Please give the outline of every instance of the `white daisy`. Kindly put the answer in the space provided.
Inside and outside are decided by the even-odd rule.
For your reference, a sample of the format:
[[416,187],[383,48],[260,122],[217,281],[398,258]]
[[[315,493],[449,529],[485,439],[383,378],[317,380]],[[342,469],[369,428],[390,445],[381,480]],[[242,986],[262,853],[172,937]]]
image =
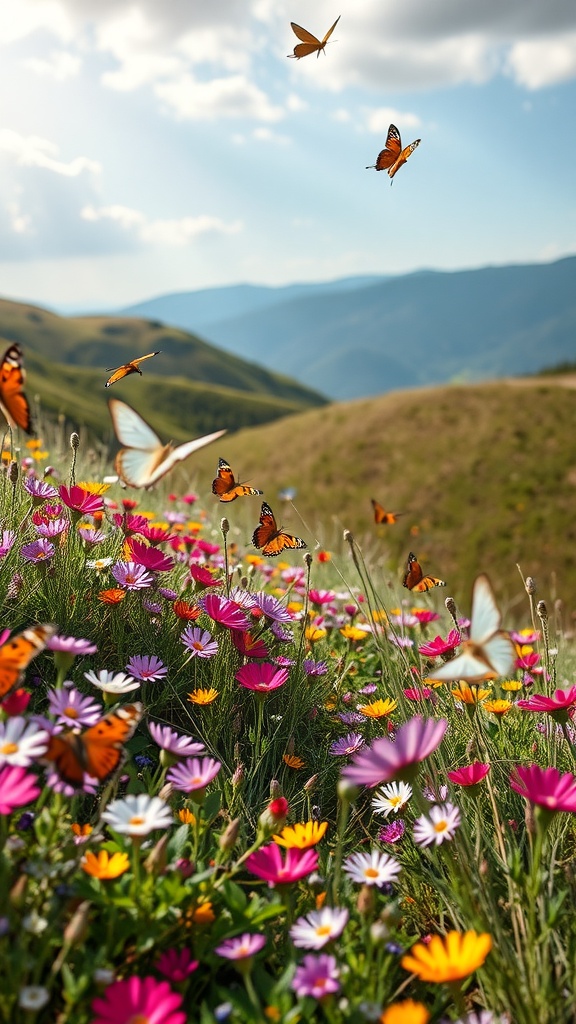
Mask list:
[[84,673],[84,677],[90,682],[105,693],[123,694],[134,690],[140,686],[140,682],[135,680],[129,675],[123,672],[113,673],[106,670],[101,670],[97,673],[90,671]]
[[132,836],[145,836],[155,829],[166,828],[175,823],[171,808],[162,800],[158,797],[151,797],[144,793],[135,795],[130,794],[123,798],[114,800],[102,814],[102,818],[114,831]]
[[114,560],[111,556],[106,556],[100,558],[88,560],[86,562],[86,566],[89,568],[95,569],[99,572],[101,572],[112,564]]
[[6,764],[16,766],[27,767],[47,751],[49,739],[48,732],[40,728],[35,724],[20,716],[14,716],[0,723],[0,767]]
[[337,908],[325,907],[317,911],[312,911],[306,916],[298,918],[290,930],[290,934],[295,946],[310,949],[320,949],[331,940],[337,938],[342,932],[348,920],[348,910]]
[[18,997],[18,1004],[22,1009],[32,1011],[37,1011],[43,1008],[47,1003],[50,997],[49,990],[42,986],[25,986],[20,989]]
[[376,813],[382,813],[387,817],[392,812],[396,813],[403,808],[412,796],[412,788],[408,783],[401,781],[387,784],[377,791],[372,801],[373,808]]
[[414,823],[414,838],[416,843],[421,846],[426,846],[432,844],[439,845],[446,840],[451,840],[461,821],[459,808],[449,803],[431,807],[429,812],[420,816]]
[[346,859],[343,866],[345,873],[349,875],[352,881],[367,885],[375,885],[380,887],[393,881],[401,870],[401,865],[393,858],[375,849],[368,853],[354,853]]

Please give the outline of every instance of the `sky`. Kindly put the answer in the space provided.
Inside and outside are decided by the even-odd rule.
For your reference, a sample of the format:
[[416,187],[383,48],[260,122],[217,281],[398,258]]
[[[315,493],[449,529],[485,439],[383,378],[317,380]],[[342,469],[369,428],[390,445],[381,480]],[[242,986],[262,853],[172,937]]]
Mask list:
[[[366,274],[400,274],[424,268],[451,270],[497,264],[545,262],[576,253],[576,6],[573,0],[314,0],[12,0],[0,7],[0,295],[57,308],[112,309],[161,294],[243,282],[274,285]],[[398,125],[404,145],[420,137],[421,143],[391,184],[386,173],[365,169],[384,146],[389,123]],[[297,41],[289,23],[293,20],[321,38],[341,15],[323,54],[288,60]]]

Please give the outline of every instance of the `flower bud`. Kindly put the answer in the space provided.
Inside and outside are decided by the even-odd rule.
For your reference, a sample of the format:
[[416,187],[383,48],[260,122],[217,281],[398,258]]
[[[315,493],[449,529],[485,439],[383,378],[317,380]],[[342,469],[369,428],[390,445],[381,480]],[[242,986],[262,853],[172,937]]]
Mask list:
[[316,787],[317,782],[320,774],[313,774],[303,786],[303,790],[308,793],[312,793]]
[[220,528],[223,535],[226,536],[230,530],[229,521],[226,517],[222,517],[220,524]]
[[303,559],[305,563],[308,568],[312,565],[313,559],[312,555],[310,552],[306,552],[303,557]]
[[360,915],[365,917],[370,916],[374,913],[375,905],[374,886],[362,885],[357,900],[357,909]]
[[232,851],[238,839],[239,832],[240,818],[236,818],[231,821],[219,838],[219,845],[221,850],[226,851]]
[[80,441],[78,433],[72,432],[70,436],[70,446],[73,451],[77,451],[79,447]]
[[244,766],[240,761],[236,767],[233,774],[232,779],[232,784],[233,788],[237,788],[243,784],[245,776]]
[[11,483],[15,484],[18,479],[18,463],[15,461],[11,461],[10,463],[8,476]]
[[548,613],[546,604],[544,600],[540,600],[537,604],[537,613],[539,617],[543,622],[547,621],[548,617]]
[[531,576],[527,576],[525,580],[525,589],[528,595],[533,595],[537,589],[535,580]]
[[154,846],[144,862],[144,867],[146,871],[156,877],[165,873],[167,865],[167,848],[170,836],[167,831]]
[[80,945],[84,940],[86,936],[88,928],[88,920],[91,903],[88,899],[81,902],[70,919],[64,930],[63,936],[64,942],[73,945]]

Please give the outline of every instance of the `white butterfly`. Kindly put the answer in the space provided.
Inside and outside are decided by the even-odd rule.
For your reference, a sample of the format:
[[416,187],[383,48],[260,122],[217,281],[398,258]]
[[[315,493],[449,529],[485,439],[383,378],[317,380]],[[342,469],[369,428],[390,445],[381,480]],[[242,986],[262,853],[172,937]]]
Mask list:
[[500,629],[501,618],[488,577],[482,574],[477,577],[474,583],[472,597],[472,611],[469,638],[462,643],[461,653],[430,673],[432,678],[440,680],[461,680],[472,681],[482,679],[487,673],[492,672],[501,677],[506,676],[512,671],[515,657],[515,647],[508,634]]
[[128,486],[149,488],[173,468],[176,463],[185,459],[195,451],[222,436],[227,431],[221,430],[187,442],[175,448],[170,443],[163,445],[158,436],[140,415],[127,404],[117,399],[112,399],[108,402],[114,428],[118,440],[124,447],[118,453],[115,460],[115,469],[121,480]]

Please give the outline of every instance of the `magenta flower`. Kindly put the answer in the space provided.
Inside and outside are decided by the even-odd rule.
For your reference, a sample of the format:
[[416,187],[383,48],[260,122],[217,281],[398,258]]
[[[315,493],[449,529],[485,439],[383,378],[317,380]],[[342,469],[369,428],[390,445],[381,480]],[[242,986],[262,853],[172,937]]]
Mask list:
[[219,955],[228,959],[235,960],[244,960],[253,956],[261,950],[266,943],[266,937],[260,934],[255,934],[245,933],[242,935],[228,939],[215,948],[215,952]]
[[151,545],[156,546],[162,543],[166,543],[172,539],[173,535],[170,531],[158,526],[150,526],[146,521],[146,525],[138,531]]
[[231,635],[234,646],[244,657],[248,657],[254,659],[263,659],[269,657],[269,651],[267,646],[261,638],[254,638],[253,634],[249,632],[232,631]]
[[423,686],[425,687],[415,687],[403,689],[404,696],[409,700],[415,702],[430,700],[432,703],[436,703],[436,697],[433,690],[429,687]]
[[127,512],[123,514],[119,513],[113,514],[113,521],[116,526],[122,529],[125,535],[140,533],[143,534],[148,526],[148,520],[143,516],[137,514],[131,515]]
[[530,645],[539,641],[540,637],[540,632],[537,630],[526,629],[519,632],[512,630],[510,633],[510,638],[516,643],[520,645]]
[[154,655],[135,655],[130,658],[128,663],[125,667],[127,672],[134,678],[142,682],[154,682],[167,677],[168,669],[158,657]]
[[339,977],[339,969],[335,957],[328,954],[322,953],[320,954],[309,954],[305,956],[302,962],[296,969],[291,985],[298,998],[303,998],[307,996],[320,1000],[326,996],[338,992],[340,988]]
[[438,620],[440,617],[438,613],[425,609],[417,609],[413,609],[413,614],[421,625],[425,625]]
[[172,767],[168,772],[166,778],[167,782],[171,782],[175,789],[188,793],[195,793],[197,800],[203,799],[207,786],[219,773],[221,766],[221,762],[209,757],[198,758],[192,757]]
[[244,611],[234,602],[220,595],[212,594],[206,594],[198,600],[198,604],[209,617],[215,622],[231,630],[249,631],[250,623]]
[[277,689],[286,682],[289,672],[287,668],[280,668],[268,662],[254,662],[243,666],[235,673],[235,678],[243,687],[265,694]]
[[36,776],[27,773],[24,767],[7,765],[0,772],[0,815],[6,815],[11,814],[13,810],[29,803],[36,799],[41,791],[37,784]]
[[320,607],[333,604],[336,598],[335,592],[330,590],[323,590],[309,589],[309,600],[311,604]]
[[92,654],[97,652],[97,646],[89,640],[61,635],[53,635],[47,642],[47,648],[54,652],[58,652],[79,656]]
[[569,714],[570,710],[576,706],[576,685],[572,685],[569,690],[557,689],[551,698],[538,694],[532,694],[529,699],[516,701],[516,706],[524,710],[531,711],[548,713],[556,720],[562,723],[566,723],[571,716]]
[[282,849],[275,842],[259,848],[247,858],[245,865],[248,871],[260,878],[267,881],[270,886],[288,884],[299,880],[314,871],[318,864],[318,853],[312,848],[305,849],[293,848],[286,849],[286,858],[284,863],[282,859]]
[[2,530],[0,545],[0,558],[4,558],[10,551],[15,541],[15,532],[10,530]]
[[199,962],[192,959],[192,953],[187,949],[177,950],[174,948],[170,948],[158,958],[155,964],[156,970],[170,981],[176,983],[184,981],[198,968]]
[[188,625],[180,637],[183,644],[189,650],[192,657],[206,658],[210,658],[217,654],[218,650],[218,641],[213,638],[210,632],[199,627],[195,627]]
[[60,498],[68,508],[75,512],[85,515],[91,515],[102,512],[104,508],[103,499],[101,495],[94,494],[78,486],[73,486],[69,488],[61,485],[58,490]]
[[91,697],[84,695],[70,684],[69,686],[65,685],[60,689],[48,690],[48,701],[50,714],[56,717],[57,723],[73,728],[86,727],[93,725],[102,718],[103,710],[101,704],[93,701]]
[[456,770],[450,771],[447,774],[448,779],[455,784],[465,787],[475,786],[483,780],[490,770],[490,765],[480,762],[474,762],[469,765],[463,767]]
[[418,647],[419,653],[427,657],[433,658],[450,653],[461,644],[461,638],[458,630],[451,629],[445,641],[440,636],[436,636],[433,641],[425,643]]
[[396,820],[384,826],[380,831],[377,838],[381,843],[394,844],[401,840],[405,832],[405,822],[401,819],[396,819]]
[[48,561],[52,558],[55,552],[55,546],[49,541],[43,538],[27,544],[22,547],[20,552],[23,557],[28,561],[36,564]]
[[146,568],[146,569],[157,572],[163,572],[171,570],[174,566],[174,559],[152,546],[147,546],[132,539],[128,543],[131,561]]
[[535,764],[528,766],[519,766],[515,768],[510,777],[510,787],[531,803],[553,812],[576,812],[576,777],[569,772],[562,774],[554,767],[542,768]]
[[136,590],[146,588],[151,586],[153,582],[153,576],[141,565],[139,565],[132,561],[125,562],[119,561],[111,569],[112,574],[120,586],[128,590]]
[[415,777],[418,763],[424,760],[438,747],[445,733],[448,723],[446,719],[424,719],[420,716],[415,716],[398,728],[394,742],[385,737],[378,738],[367,748],[356,754],[352,764],[345,766],[342,772],[343,777],[353,784],[373,787],[396,778],[408,781]]
[[180,1010],[183,996],[171,989],[167,981],[159,981],[151,976],[143,977],[133,976],[127,979],[114,982],[105,989],[104,996],[95,998],[92,1003],[92,1010],[95,1015],[89,1024],[127,1024],[139,1022],[151,1024],[186,1024],[187,1014]]
[[526,652],[515,659],[514,663],[514,667],[524,670],[533,671],[537,665],[540,659],[540,655],[535,652]]
[[196,584],[198,590],[206,587],[218,587],[223,585],[223,580],[215,579],[211,571],[203,566],[191,562],[190,569],[190,576]]
[[193,741],[191,737],[179,734],[168,726],[153,722],[148,722],[149,731],[154,741],[160,748],[177,757],[184,758],[196,756],[204,752],[205,748],[202,743]]

